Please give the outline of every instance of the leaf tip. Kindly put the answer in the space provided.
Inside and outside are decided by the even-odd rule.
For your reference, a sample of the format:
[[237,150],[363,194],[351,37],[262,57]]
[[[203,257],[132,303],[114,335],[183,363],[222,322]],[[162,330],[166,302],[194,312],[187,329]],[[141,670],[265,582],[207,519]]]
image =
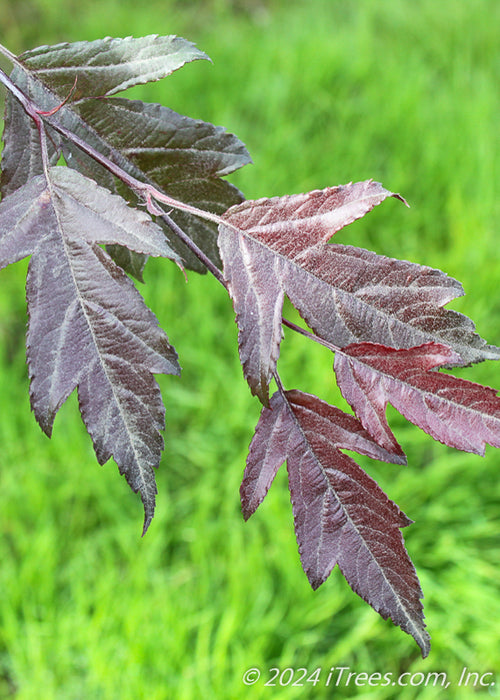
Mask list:
[[138,488],[144,508],[144,519],[141,537],[144,537],[149,528],[155,513],[157,489],[153,474],[152,483],[145,488]]
[[396,464],[402,466],[407,466],[408,464],[407,457],[406,455],[402,450],[401,453],[395,454],[391,456],[391,463]]
[[324,581],[316,578],[310,577],[306,572],[308,579],[309,582],[313,591],[316,591],[319,587]]
[[431,647],[431,638],[428,632],[424,630],[420,640],[416,639],[418,646],[420,647],[422,658],[428,657]]
[[247,522],[251,516],[255,511],[250,509],[244,505],[242,500],[241,504],[241,508],[244,521]]
[[249,373],[246,366],[244,366],[243,370],[250,389],[252,395],[256,397],[265,408],[270,408],[269,389],[269,383],[265,377],[261,377],[260,381],[256,382],[252,376]]
[[50,439],[52,436],[53,426],[55,418],[57,412],[57,408],[51,410],[45,407],[45,411],[41,408],[34,393],[30,389],[30,397],[31,409],[39,426],[45,435]]
[[245,470],[245,475],[240,486],[240,498],[241,510],[245,523],[253,515],[263,499],[267,490],[266,491],[263,496],[255,498],[255,492],[252,487],[253,485],[251,480]]
[[144,537],[149,528],[150,525],[153,517],[153,513],[149,514],[145,512],[143,527],[141,535],[141,537]]
[[392,193],[392,196],[402,202],[407,208],[411,208],[410,205],[404,197],[398,193]]

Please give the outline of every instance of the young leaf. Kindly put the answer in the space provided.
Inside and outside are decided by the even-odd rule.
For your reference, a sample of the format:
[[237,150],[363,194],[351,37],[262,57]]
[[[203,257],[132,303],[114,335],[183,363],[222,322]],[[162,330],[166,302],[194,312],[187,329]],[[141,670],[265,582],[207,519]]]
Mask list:
[[296,533],[302,565],[314,590],[323,583],[337,563],[351,588],[385,618],[391,617],[394,622],[415,638],[425,657],[429,651],[429,636],[425,629],[421,602],[422,592],[413,566],[405,549],[400,529],[412,523],[366,473],[349,457],[341,452],[339,448],[349,449],[379,459],[402,462],[401,456],[395,457],[374,442],[356,419],[310,395],[294,391],[275,394],[271,399],[269,408],[263,407],[250,449],[241,490],[243,513],[247,519],[263,499],[280,465],[286,460],[287,465]]
[[[266,404],[267,388],[276,364],[280,335],[275,320],[281,312],[282,298],[285,293],[306,322],[320,338],[341,347],[354,342],[371,341],[394,347],[411,347],[429,341],[440,341],[450,345],[458,354],[455,358],[457,365],[500,357],[500,349],[486,344],[474,331],[474,323],[461,314],[441,307],[464,292],[460,283],[440,271],[409,262],[388,258],[363,249],[325,242],[338,230],[370,210],[392,194],[376,183],[368,181],[306,194],[246,202],[231,209],[224,215],[225,224],[219,226],[219,245],[224,267],[224,274],[237,316],[240,352],[245,375],[252,391]],[[249,348],[257,345],[251,360]]]
[[128,207],[126,203],[78,173],[67,168],[55,167],[45,176],[35,178],[0,202],[0,268],[30,255],[27,284],[29,327],[27,341],[31,404],[37,420],[49,437],[57,411],[73,390],[77,387],[82,416],[93,442],[98,460],[103,465],[112,455],[134,491],[140,491],[145,511],[144,532],[154,513],[156,488],[153,467],[158,465],[163,446],[164,408],[153,373],[180,374],[177,355],[153,314],[145,305],[129,279],[96,243],[118,243],[144,254],[176,258],[162,232],[145,213]]
[[378,443],[388,450],[398,450],[399,446],[387,423],[385,412],[389,402],[410,421],[439,441],[451,447],[466,451],[484,455],[486,443],[500,448],[500,399],[494,389],[432,370],[456,362],[456,355],[449,347],[434,343],[428,343],[414,348],[397,350],[372,343],[351,344],[336,353],[334,366],[338,384],[343,395],[353,408],[364,427]]

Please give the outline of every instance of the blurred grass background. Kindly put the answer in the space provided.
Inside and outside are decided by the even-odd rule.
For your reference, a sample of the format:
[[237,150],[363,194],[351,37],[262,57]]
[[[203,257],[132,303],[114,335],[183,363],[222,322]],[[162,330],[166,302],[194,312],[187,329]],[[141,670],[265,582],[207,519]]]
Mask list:
[[[189,285],[172,264],[150,260],[142,291],[180,354],[183,379],[159,378],[167,408],[166,450],[159,470],[157,515],[146,537],[141,540],[142,508],[112,462],[98,466],[72,396],[59,413],[51,442],[42,434],[30,412],[24,354],[26,261],[0,272],[0,592],[0,698],[136,700],[330,697],[389,698],[471,697],[473,689],[456,686],[462,669],[500,674],[500,453],[488,448],[485,459],[444,448],[391,411],[391,422],[408,456],[408,468],[359,460],[415,523],[404,534],[424,590],[426,618],[434,646],[428,659],[422,660],[412,639],[381,618],[351,591],[337,570],[316,593],[310,589],[299,562],[284,468],[256,515],[245,525],[239,510],[238,489],[259,406],[249,395],[238,364],[232,306],[213,279],[189,274]],[[45,43],[153,33],[183,35],[209,54],[215,65],[197,61],[160,83],[131,91],[134,97],[161,102],[185,114],[226,126],[246,143],[255,161],[231,179],[251,198],[298,192],[372,177],[409,199],[410,211],[392,199],[338,235],[337,239],[443,269],[463,282],[467,295],[451,305],[475,319],[479,332],[492,343],[500,343],[498,149],[500,4],[495,0],[386,0],[383,4],[366,0],[206,0],[153,0],[139,5],[131,0],[0,0],[0,37],[14,53]],[[279,367],[285,384],[337,401],[329,354],[287,331]],[[329,669],[337,665],[368,673],[445,671],[452,685],[445,691],[430,687],[323,686]],[[323,668],[322,682],[301,687],[243,686],[242,673],[253,665],[261,669],[294,667]],[[460,371],[467,378],[500,387],[498,366],[490,363]],[[498,685],[478,690],[498,698]]]

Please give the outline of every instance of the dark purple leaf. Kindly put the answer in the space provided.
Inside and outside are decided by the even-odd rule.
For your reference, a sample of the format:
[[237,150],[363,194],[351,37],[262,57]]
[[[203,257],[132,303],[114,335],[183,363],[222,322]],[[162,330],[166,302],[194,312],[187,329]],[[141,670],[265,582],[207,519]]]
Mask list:
[[[285,293],[307,323],[321,339],[341,347],[354,342],[371,341],[394,347],[410,347],[430,341],[439,341],[451,345],[457,354],[453,357],[456,365],[500,357],[500,349],[486,344],[474,331],[474,323],[458,312],[442,309],[443,305],[464,293],[460,283],[435,269],[378,255],[372,252],[350,246],[325,243],[336,231],[367,212],[392,194],[377,183],[368,181],[306,194],[246,202],[231,209],[224,215],[225,224],[219,227],[219,245],[224,266],[224,273],[237,316],[240,349],[245,375],[252,391],[265,403],[267,399],[267,389],[278,355],[280,338],[276,320],[281,312],[282,300]],[[254,357],[250,363],[248,347],[254,345]]]
[[397,350],[370,343],[349,345],[336,353],[334,366],[339,387],[344,397],[352,406],[363,425],[380,445],[391,451],[399,448],[386,420],[386,407],[389,402],[410,421],[439,441],[451,447],[466,451],[484,455],[486,443],[500,448],[500,400],[496,390],[440,372],[432,371],[441,366],[452,364],[456,361],[456,354],[447,346],[431,343],[408,349]]
[[429,650],[429,637],[425,629],[421,602],[422,592],[413,566],[405,549],[400,529],[412,523],[366,473],[349,457],[341,452],[339,448],[349,449],[379,459],[402,462],[402,456],[395,457],[374,442],[356,419],[310,395],[292,391],[273,395],[269,408],[264,407],[251,444],[241,491],[243,512],[246,518],[254,512],[264,497],[280,465],[287,459],[288,473],[296,533],[302,565],[314,589],[323,583],[337,563],[351,587],[385,619],[390,616],[394,622],[415,638],[425,657]]
[[153,516],[156,488],[153,467],[158,465],[163,446],[164,408],[153,373],[180,374],[177,355],[154,315],[146,306],[130,280],[97,243],[117,243],[143,254],[176,258],[162,232],[146,213],[129,208],[124,201],[71,169],[57,167],[50,170],[48,179],[38,176],[0,202],[0,268],[31,254],[27,283],[29,321],[27,355],[30,377],[30,398],[35,417],[45,432],[50,435],[56,413],[72,391],[77,387],[82,416],[93,442],[99,463],[105,463],[112,455],[134,491],[140,491],[145,510],[144,532]]
[[[132,86],[167,76],[189,61],[208,57],[189,42],[179,37],[167,36],[150,36],[140,38],[114,39],[108,38],[91,42],[64,43],[53,46],[43,46],[23,53],[17,60],[25,68],[15,67],[10,78],[44,111],[52,110],[71,94],[71,101],[58,115],[69,129],[76,125],[69,115],[76,109],[75,99],[99,97],[115,93]],[[42,173],[40,148],[37,129],[20,104],[9,94],[6,101],[6,112],[4,138],[5,148],[2,154],[2,174],[1,191],[4,196],[26,183],[33,176]],[[60,137],[49,129],[49,149],[54,143],[59,147]],[[57,163],[58,154],[52,161]]]
[[[154,474],[163,446],[164,409],[154,373],[180,374],[176,353],[124,270],[140,278],[147,255],[166,256],[195,269],[209,268],[221,281],[220,264],[236,311],[242,368],[252,391],[264,405],[250,449],[240,492],[245,520],[262,502],[281,464],[286,460],[296,533],[302,565],[314,589],[323,583],[337,563],[351,587],[385,618],[389,617],[417,640],[425,657],[430,649],[421,604],[422,592],[399,530],[412,523],[343,449],[401,465],[406,459],[384,415],[389,401],[407,418],[445,444],[483,454],[486,444],[500,446],[500,399],[492,389],[458,379],[436,370],[500,357],[500,349],[484,343],[467,317],[442,307],[464,292],[460,284],[440,271],[345,245],[329,244],[333,234],[391,196],[402,199],[371,180],[302,194],[242,203],[242,193],[221,178],[250,161],[243,143],[220,127],[184,117],[160,105],[108,98],[121,90],[166,76],[189,61],[207,57],[182,38],[152,36],[40,47],[19,57],[10,79],[2,72],[0,79],[22,102],[7,98],[1,181],[0,226],[0,267],[30,255],[27,284],[29,323],[27,342],[31,405],[41,428],[50,436],[57,411],[75,388],[99,463],[113,457],[134,491],[140,491],[145,511],[144,532],[154,513],[156,489]],[[296,391],[284,392],[277,371],[285,294],[321,342],[333,350],[339,387],[358,415],[352,417],[313,396]],[[184,242],[169,245],[168,220]],[[137,205],[146,202],[160,223],[156,225]],[[34,127],[35,111],[42,117],[46,139]],[[273,375],[280,389],[269,401],[269,384]],[[70,168],[53,168],[62,155]],[[215,225],[222,215],[217,246]],[[161,219],[166,204],[175,210]]]

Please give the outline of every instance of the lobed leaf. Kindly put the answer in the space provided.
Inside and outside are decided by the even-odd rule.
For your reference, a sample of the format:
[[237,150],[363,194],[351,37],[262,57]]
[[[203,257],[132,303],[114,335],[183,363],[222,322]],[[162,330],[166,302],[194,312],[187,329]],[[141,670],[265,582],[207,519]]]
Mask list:
[[[335,232],[364,215],[388,197],[403,199],[372,180],[296,195],[242,203],[242,193],[221,178],[251,161],[243,143],[220,127],[184,117],[160,105],[111,98],[122,89],[167,76],[187,62],[207,57],[192,44],[176,37],[151,36],[41,47],[21,55],[10,77],[43,116],[48,140],[48,160],[53,166],[63,155],[70,168],[49,168],[42,161],[39,135],[30,118],[11,96],[7,101],[0,187],[0,267],[30,255],[27,284],[29,323],[27,342],[31,404],[39,425],[50,436],[57,411],[73,390],[77,388],[81,412],[100,464],[113,457],[133,490],[140,492],[145,512],[144,533],[154,515],[156,488],[154,473],[162,452],[165,411],[154,373],[180,374],[177,354],[121,267],[140,279],[147,255],[161,255],[198,270],[202,266],[183,243],[168,244],[163,220],[157,225],[142,211],[129,208],[116,192],[137,205],[138,194],[56,129],[68,129],[131,176],[192,207],[223,215],[217,245],[214,224],[183,210],[171,216],[222,271],[235,307],[241,364],[252,392],[264,405],[250,448],[240,493],[244,518],[248,518],[262,502],[281,464],[286,460],[296,534],[302,566],[315,590],[338,564],[350,586],[384,618],[390,617],[416,640],[426,657],[430,638],[425,629],[420,586],[399,529],[412,523],[342,448],[401,465],[406,459],[388,425],[385,413],[389,401],[407,418],[444,444],[484,455],[485,444],[500,446],[500,399],[494,390],[438,372],[438,368],[500,358],[500,349],[486,344],[467,317],[442,307],[464,292],[460,284],[440,271],[348,246],[327,243]],[[315,333],[336,351],[335,370],[342,392],[358,416],[348,415],[313,396],[296,391],[283,392],[276,371],[282,334],[282,310],[285,294]],[[269,401],[269,383],[274,374],[280,389]]]
[[[408,348],[430,341],[446,343],[455,350],[455,365],[500,358],[500,348],[488,345],[474,331],[474,323],[461,314],[441,307],[464,292],[460,283],[437,270],[409,262],[389,258],[352,246],[325,243],[329,238],[344,225],[363,215],[392,194],[377,183],[369,181],[304,194],[246,202],[231,209],[223,216],[225,223],[219,227],[219,242],[225,278],[235,309],[239,331],[240,354],[246,378],[253,393],[266,403],[268,386],[276,364],[280,340],[276,323],[285,293],[306,322],[320,338],[339,347],[355,342],[368,341],[398,348]],[[248,350],[255,342],[256,348],[252,362]],[[272,319],[267,313],[272,308]]]
[[352,344],[336,353],[334,366],[338,384],[343,395],[353,408],[364,427],[378,443],[390,451],[401,450],[388,425],[385,413],[387,404],[391,403],[403,416],[442,443],[458,449],[484,455],[486,443],[500,448],[500,399],[494,389],[433,370],[456,361],[456,355],[449,347],[434,343],[428,343],[414,348],[398,350],[370,343]]
[[425,629],[421,602],[422,592],[413,566],[405,549],[400,529],[412,523],[366,473],[349,457],[341,452],[339,448],[354,450],[378,459],[401,462],[401,456],[395,457],[375,442],[356,419],[310,395],[293,391],[283,393],[277,392],[271,399],[269,408],[263,408],[250,449],[241,490],[243,512],[246,518],[253,513],[264,497],[280,465],[286,460],[287,465],[296,533],[302,565],[314,589],[323,583],[337,563],[351,588],[385,618],[389,617],[416,640],[425,656],[429,653],[429,637]]
[[389,191],[373,180],[369,180],[305,193],[271,198],[263,198],[255,201],[249,200],[234,208],[224,218],[233,226],[245,232],[271,248],[275,247],[283,255],[293,258],[311,246],[328,242],[333,235],[347,225],[362,217],[388,197],[394,197],[406,203],[400,195]]
[[180,374],[177,355],[154,315],[146,306],[130,280],[97,243],[119,243],[143,254],[176,258],[163,234],[146,213],[129,208],[124,201],[78,173],[67,168],[55,167],[45,176],[35,177],[0,203],[0,268],[31,254],[27,282],[28,322],[27,355],[30,377],[30,399],[35,416],[44,431],[50,436],[56,413],[73,390],[77,387],[82,417],[91,436],[99,463],[105,463],[112,455],[132,489],[140,492],[145,511],[144,533],[154,513],[156,488],[153,467],[158,465],[163,445],[164,409],[159,388],[152,373]]
[[224,265],[224,275],[236,314],[240,361],[252,394],[258,396],[261,402],[267,406],[269,402],[269,383],[276,369],[282,334],[282,312],[284,293],[280,280],[281,260],[274,256],[258,256],[255,252],[255,242],[221,225],[219,236],[219,245]]

